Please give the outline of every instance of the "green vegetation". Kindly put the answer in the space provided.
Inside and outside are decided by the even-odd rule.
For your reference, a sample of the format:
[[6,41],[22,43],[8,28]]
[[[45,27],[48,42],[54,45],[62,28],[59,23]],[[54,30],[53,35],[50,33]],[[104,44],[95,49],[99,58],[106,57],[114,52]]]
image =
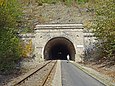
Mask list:
[[58,1],[56,0],[38,0],[36,1],[40,4],[46,3],[50,4],[55,3]]
[[19,2],[18,4],[17,0],[0,0],[0,71],[6,72],[14,68],[16,63],[20,58],[21,56],[21,52],[20,41],[16,33],[19,30],[17,29],[18,23],[19,18],[20,20],[21,14],[20,8],[19,6]]
[[44,4],[42,3],[54,4],[58,2],[62,2],[67,5],[69,6],[76,3],[84,3],[89,1],[87,0],[24,0],[20,1],[24,4],[28,4],[27,5],[31,4],[35,4],[37,2],[39,6],[42,5]]
[[95,34],[95,35],[101,43],[102,44],[98,44],[97,46],[100,50],[101,51],[100,53],[100,57],[105,58],[110,60],[114,60],[115,62],[115,4],[114,0],[96,0],[95,7],[95,21],[93,23],[93,30]]
[[22,55],[24,58],[29,57],[32,53],[33,49],[32,51],[32,40],[28,40],[28,42],[24,43],[22,43],[23,50],[22,51]]

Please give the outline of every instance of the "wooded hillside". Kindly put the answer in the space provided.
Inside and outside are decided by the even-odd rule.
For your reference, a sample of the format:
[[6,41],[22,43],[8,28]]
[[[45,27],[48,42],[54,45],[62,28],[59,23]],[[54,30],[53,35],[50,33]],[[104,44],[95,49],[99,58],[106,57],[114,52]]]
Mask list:
[[[34,28],[36,24],[49,23],[51,19],[54,23],[58,23],[54,21],[58,21],[59,24],[61,20],[62,21],[67,21],[66,24],[69,20],[70,23],[75,23],[77,22],[73,22],[78,20],[78,18],[82,18],[82,20],[85,20],[86,17],[82,17],[88,14],[90,19],[83,22],[79,21],[82,23],[86,26],[86,28],[91,29],[95,34],[100,43],[96,45],[98,49],[100,54],[98,58],[97,56],[98,59],[103,59],[115,61],[115,1],[113,0],[68,0],[0,0],[0,64],[0,71],[7,71],[7,69],[13,69],[14,67],[16,62],[23,56],[22,54],[23,52],[22,51],[21,42],[17,34],[21,32],[22,33],[33,32],[33,28]],[[39,13],[40,12],[44,10],[45,6],[44,4],[51,5],[55,6],[57,3],[61,3],[62,8],[66,7],[67,9],[71,8],[70,10],[70,14],[66,11],[62,10],[60,14],[63,13],[62,15],[60,15],[58,14],[59,17],[53,16],[56,14],[49,11],[49,12],[48,16],[43,16],[47,14],[44,13],[43,15],[39,14]],[[79,10],[79,16],[78,14],[76,18],[76,13],[73,12],[77,9],[78,12]],[[66,17],[65,17],[61,19],[61,16],[64,14],[65,16],[69,14],[68,18]],[[37,17],[36,18],[34,13],[37,12],[38,12],[38,14],[36,14]],[[40,11],[36,11],[38,6],[38,10],[42,10]],[[50,9],[48,10],[54,10],[52,9],[48,8]],[[71,9],[76,9],[72,11]],[[54,11],[52,12],[55,12],[55,8]],[[62,12],[65,12],[65,15],[64,13]]]

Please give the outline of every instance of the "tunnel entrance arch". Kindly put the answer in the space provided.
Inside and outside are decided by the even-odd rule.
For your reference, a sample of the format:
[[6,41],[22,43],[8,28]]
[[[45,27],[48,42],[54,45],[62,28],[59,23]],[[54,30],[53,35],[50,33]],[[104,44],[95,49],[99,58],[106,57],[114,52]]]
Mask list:
[[64,37],[57,37],[50,39],[46,44],[44,48],[44,53],[43,51],[44,59],[47,60],[55,60],[59,59],[62,60],[66,60],[67,59],[67,55],[71,56],[70,57],[70,61],[71,60],[75,61],[75,56],[76,52],[73,44],[70,40]]
[[33,40],[34,44],[33,44],[35,47],[34,52],[33,52],[35,56],[35,60],[37,61],[41,61],[51,59],[67,59],[66,56],[68,54],[70,55],[70,59],[74,61],[78,62],[82,61],[82,56],[84,53],[84,29],[83,24],[42,24],[40,25],[36,25],[35,30],[34,28],[35,33],[34,34],[35,38],[33,38]]

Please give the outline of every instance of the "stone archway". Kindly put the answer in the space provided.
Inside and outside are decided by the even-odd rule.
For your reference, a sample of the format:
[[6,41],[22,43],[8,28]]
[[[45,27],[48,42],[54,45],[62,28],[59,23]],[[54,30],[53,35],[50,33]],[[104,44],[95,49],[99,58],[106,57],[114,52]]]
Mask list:
[[64,37],[56,37],[51,39],[46,43],[46,44],[44,48],[44,53],[43,51],[44,59],[47,60],[55,60],[59,59],[62,60],[66,60],[67,58],[68,53],[70,56],[70,60],[76,61],[75,60],[75,56],[76,52],[73,44],[70,40]]

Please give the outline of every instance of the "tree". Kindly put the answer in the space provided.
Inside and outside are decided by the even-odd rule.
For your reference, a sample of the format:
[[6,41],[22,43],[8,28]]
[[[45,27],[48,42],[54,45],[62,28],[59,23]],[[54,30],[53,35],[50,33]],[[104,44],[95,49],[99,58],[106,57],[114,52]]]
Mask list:
[[0,0],[0,71],[6,71],[10,69],[13,69],[16,63],[19,59],[21,56],[20,40],[19,39],[16,33],[18,26],[17,28],[18,24],[18,20],[20,19],[21,13],[19,5],[20,4],[16,1],[18,0]]
[[102,43],[97,46],[103,50],[102,52],[104,58],[105,57],[108,59],[115,60],[115,4],[114,0],[96,0],[95,3],[95,20],[93,26],[93,30],[95,34],[95,35],[98,39]]

